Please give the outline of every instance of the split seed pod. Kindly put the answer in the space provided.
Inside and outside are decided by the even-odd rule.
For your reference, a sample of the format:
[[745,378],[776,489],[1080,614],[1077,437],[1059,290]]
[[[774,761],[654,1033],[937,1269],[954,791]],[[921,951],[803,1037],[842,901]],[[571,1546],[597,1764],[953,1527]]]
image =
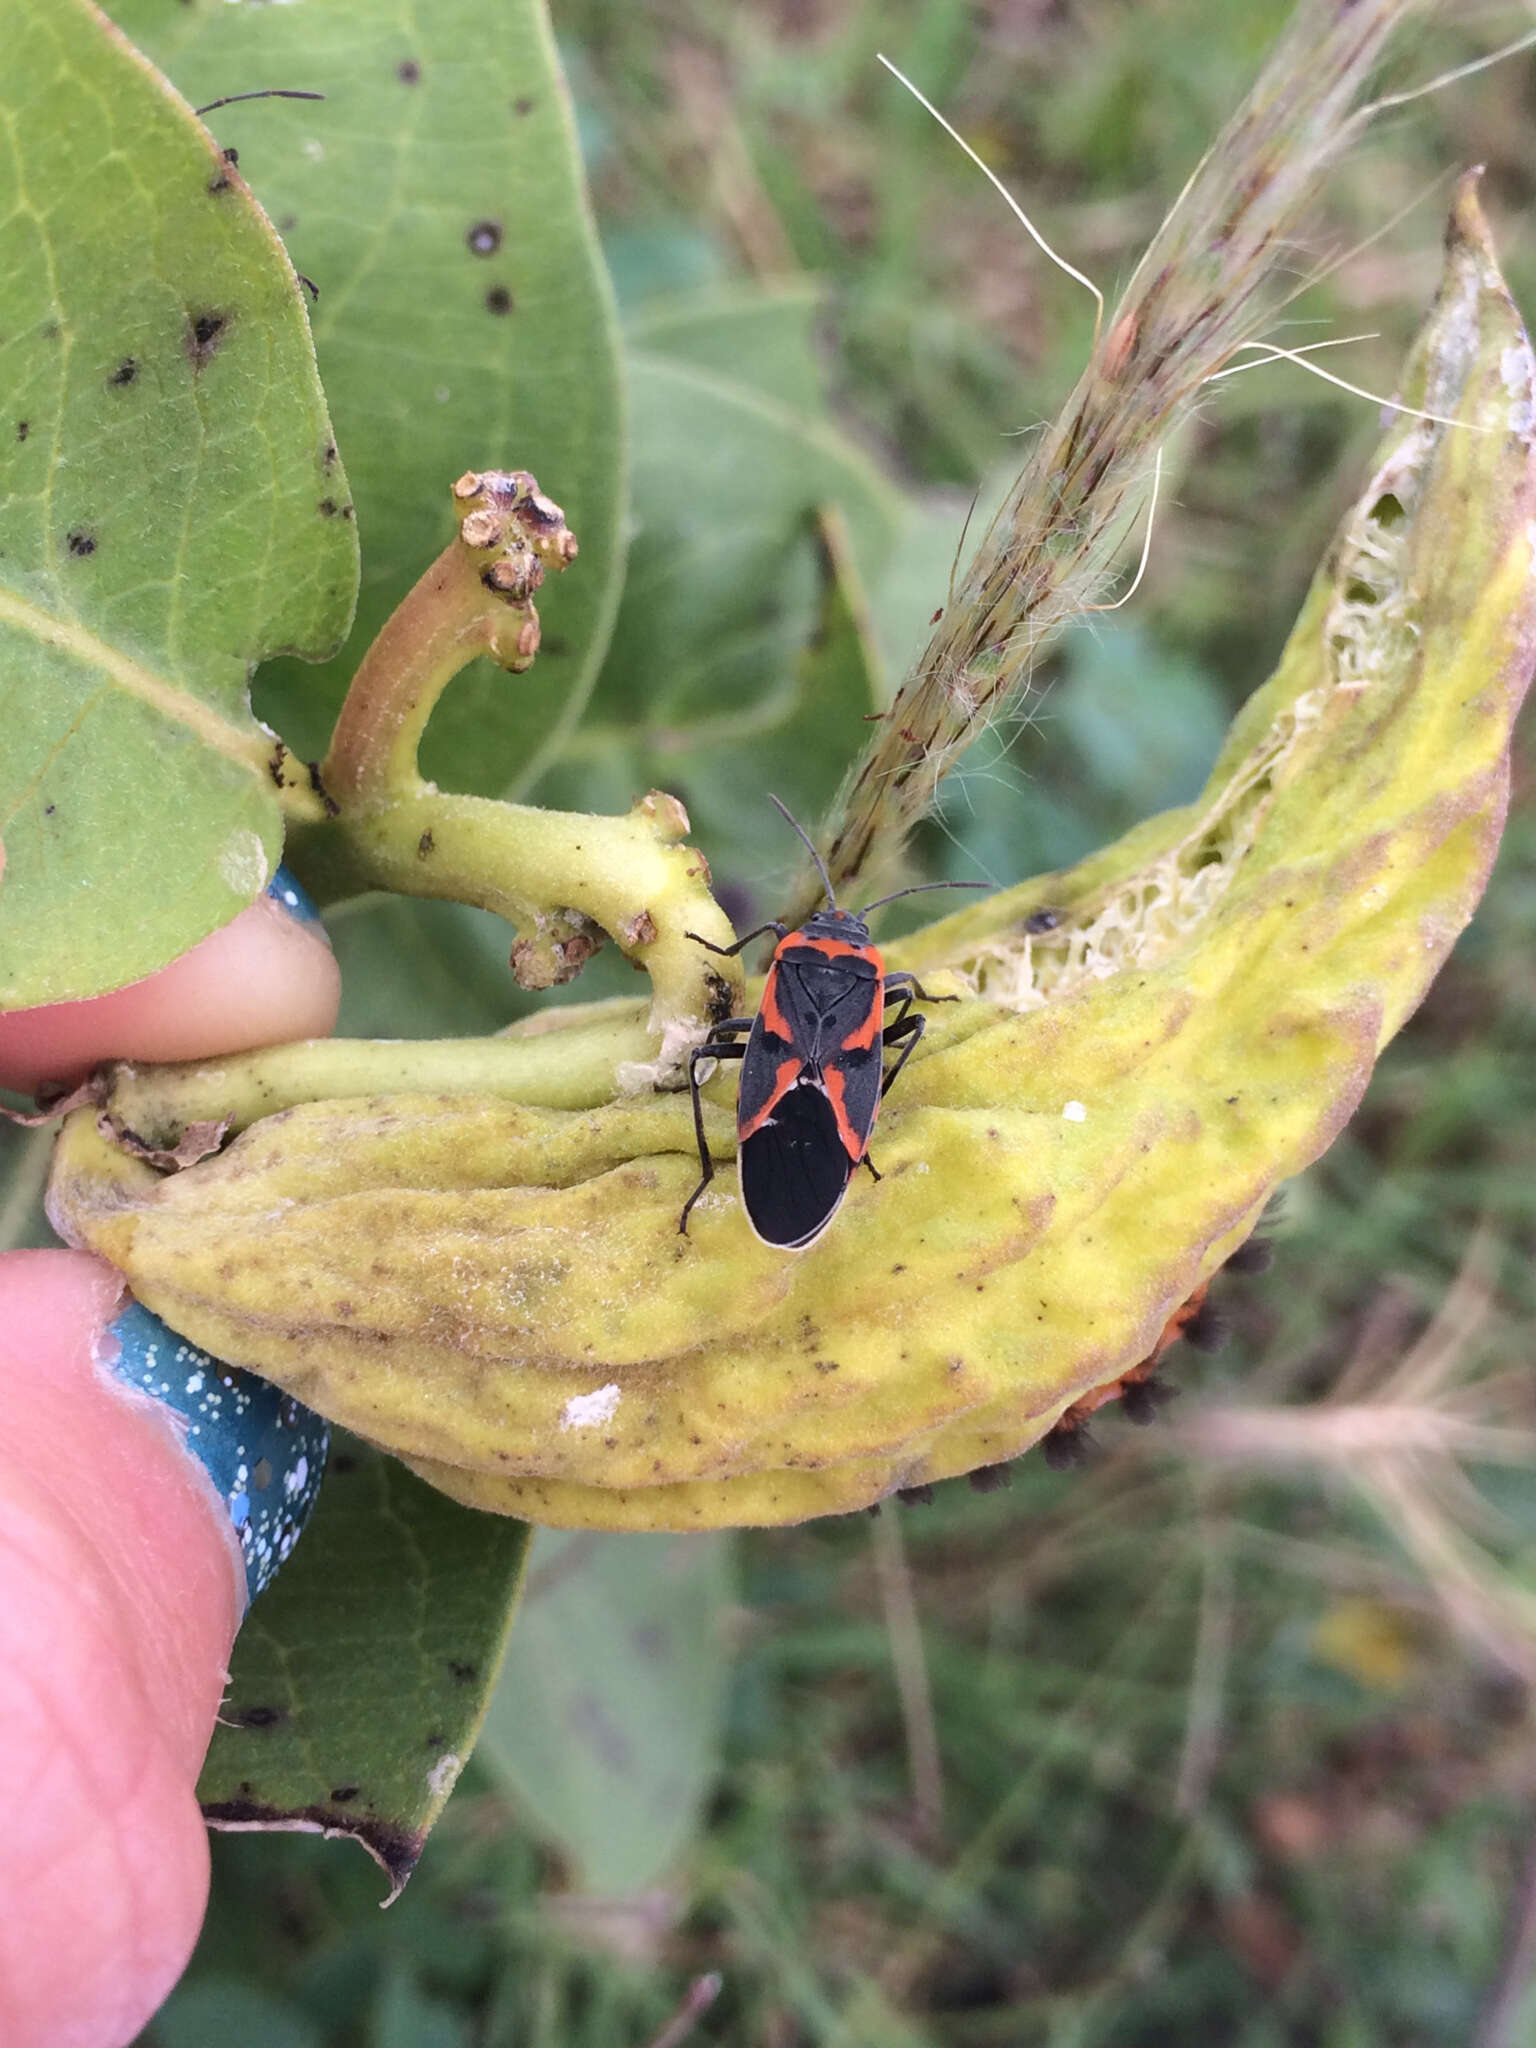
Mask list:
[[[1247,1236],[1276,1185],[1323,1152],[1356,1107],[1378,1052],[1420,1000],[1484,889],[1506,808],[1511,727],[1536,651],[1536,418],[1531,351],[1496,269],[1469,181],[1458,195],[1442,292],[1404,376],[1403,403],[1440,418],[1396,416],[1271,680],[1242,710],[1203,795],[1074,868],[967,907],[891,950],[890,963],[966,1000],[940,1009],[880,1119],[880,1182],[857,1181],[832,1231],[804,1256],[778,1254],[754,1240],[723,1177],[679,1239],[676,1217],[698,1171],[685,1097],[574,1108],[432,1090],[304,1102],[254,1121],[218,1155],[169,1174],[121,1149],[92,1109],[69,1119],[52,1183],[52,1213],[64,1234],[103,1253],[172,1327],[391,1450],[459,1500],[557,1525],[661,1530],[796,1521],[1006,1460],[1036,1442],[1070,1406],[1146,1359],[1173,1313]],[[728,1153],[730,1078],[712,1083],[711,1141]]]

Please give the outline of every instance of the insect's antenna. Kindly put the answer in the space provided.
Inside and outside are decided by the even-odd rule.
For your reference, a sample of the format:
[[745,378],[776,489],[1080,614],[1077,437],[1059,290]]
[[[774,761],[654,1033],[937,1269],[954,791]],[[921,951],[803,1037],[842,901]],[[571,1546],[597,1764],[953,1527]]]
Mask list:
[[809,851],[825,887],[829,908],[836,909],[835,893],[825,864],[815,845],[795,818],[777,796],[770,793],[769,799],[787,821]]
[[978,889],[990,886],[986,881],[958,881],[939,881],[911,886],[895,892],[864,906],[857,914],[861,922],[874,910],[884,905],[912,894],[941,889]]
[[240,102],[268,98],[279,98],[314,101],[324,100],[325,96],[322,92],[298,89],[268,88],[227,95],[194,109],[195,114],[200,117],[216,109]]

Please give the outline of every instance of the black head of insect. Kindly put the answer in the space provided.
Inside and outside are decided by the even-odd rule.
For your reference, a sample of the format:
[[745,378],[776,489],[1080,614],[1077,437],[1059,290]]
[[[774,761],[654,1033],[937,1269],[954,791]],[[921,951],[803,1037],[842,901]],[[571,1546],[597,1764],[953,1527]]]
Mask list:
[[814,843],[782,801],[770,793],[769,799],[795,832],[810,854],[826,891],[827,907],[813,913],[800,929],[806,938],[840,938],[852,944],[863,945],[869,942],[868,918],[875,909],[912,894],[947,888],[985,888],[987,883],[979,881],[940,881],[909,886],[868,903],[856,912],[838,907],[827,868]]

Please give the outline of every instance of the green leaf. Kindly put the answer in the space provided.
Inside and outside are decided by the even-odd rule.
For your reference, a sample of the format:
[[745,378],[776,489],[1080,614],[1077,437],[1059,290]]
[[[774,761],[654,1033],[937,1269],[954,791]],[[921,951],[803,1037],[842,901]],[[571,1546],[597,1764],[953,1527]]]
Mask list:
[[468,2048],[471,2038],[469,2016],[443,2001],[430,1997],[423,1991],[408,1967],[401,1964],[389,1970],[375,2007],[371,2048]]
[[270,875],[282,839],[277,794],[266,765],[272,742],[250,715],[247,684],[253,663],[280,649],[323,655],[345,633],[356,586],[356,534],[338,511],[348,496],[319,387],[298,287],[275,234],[187,109],[83,0],[14,0],[0,85],[0,296],[5,306],[0,454],[0,786],[0,1007],[88,996],[149,973],[253,901]]
[[484,1725],[479,1761],[503,1782],[536,1828],[560,1851],[585,1892],[610,1899],[645,1890],[669,1875],[691,1839],[717,1768],[728,1653],[722,1628],[732,1582],[729,1544],[719,1537],[606,1536],[539,1530],[534,1536],[525,1604]]
[[447,487],[460,472],[493,466],[529,468],[565,510],[582,548],[579,567],[541,597],[545,634],[538,665],[515,680],[481,661],[456,682],[427,735],[423,769],[445,786],[496,794],[513,786],[541,734],[578,714],[608,636],[622,566],[623,434],[613,315],[577,164],[573,121],[541,0],[438,0],[433,7],[387,15],[368,0],[306,0],[305,6],[230,6],[223,0],[119,0],[114,14],[186,91],[202,100],[272,81],[325,93],[324,104],[260,100],[210,116],[321,294],[312,316],[322,375],[350,469],[366,560],[356,626],[343,654],[315,675],[282,663],[261,678],[261,704],[294,746],[319,753],[355,663],[393,607],[451,535]]
[[[864,582],[873,583],[909,514],[900,490],[821,412],[805,412],[731,376],[678,359],[636,353],[629,358],[635,411],[635,562],[613,654],[603,679],[606,692],[613,672],[626,671],[631,702],[652,703],[644,683],[672,673],[656,717],[690,705],[714,706],[709,649],[721,630],[770,645],[773,621],[761,619],[775,572],[817,506],[835,504],[847,520],[852,558]],[[647,670],[629,667],[650,653]]]
[[[912,516],[904,495],[835,424],[826,405],[813,349],[814,290],[788,287],[764,294],[706,292],[638,320],[629,365],[634,421],[634,539],[623,603],[587,725],[566,744],[539,787],[541,802],[622,807],[634,788],[659,785],[682,793],[701,843],[730,849],[744,872],[787,865],[784,829],[762,797],[771,762],[787,762],[794,774],[781,792],[808,808],[830,797],[841,769],[868,733],[859,721],[884,695],[877,651],[863,628],[863,592],[873,587]],[[828,704],[816,673],[833,582],[842,585],[840,602],[859,613],[862,644],[851,676],[858,701],[842,691]]]
[[1110,824],[1123,830],[1144,815],[1191,801],[1198,794],[1223,743],[1227,718],[1211,677],[1183,656],[1157,648],[1139,624],[1095,624],[1093,630],[1073,633],[1064,644],[1066,675],[1043,710],[1077,751],[1099,793],[1116,800]]
[[827,283],[812,276],[769,286],[732,284],[651,302],[625,321],[625,345],[634,352],[715,373],[810,417],[827,414],[825,371],[817,351],[815,327],[830,298]]
[[157,2048],[207,2048],[211,2042],[247,2042],[263,2048],[324,2048],[321,2030],[294,2002],[231,1975],[207,1975],[178,1988],[154,2020],[152,2033],[145,2038]]
[[403,1038],[460,1037],[493,1032],[505,1024],[518,995],[508,970],[507,924],[491,913],[460,904],[372,893],[338,905],[325,920],[342,974],[342,1006],[337,1028],[339,1036]]
[[199,1784],[199,1797],[211,1825],[242,1828],[301,1828],[358,1839],[386,1869],[393,1897],[405,1883],[472,1747],[501,1658],[529,1535],[525,1525],[459,1508],[383,1456],[342,1437],[334,1446],[319,1504],[295,1554],[250,1612],[234,1647],[228,1693]]

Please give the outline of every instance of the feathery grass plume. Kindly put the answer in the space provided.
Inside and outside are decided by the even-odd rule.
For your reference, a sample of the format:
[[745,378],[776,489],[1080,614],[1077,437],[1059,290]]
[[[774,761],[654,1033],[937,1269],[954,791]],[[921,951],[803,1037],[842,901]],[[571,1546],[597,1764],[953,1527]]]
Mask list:
[[1450,1624],[1469,1641],[1527,1683],[1536,1680],[1536,1599],[1509,1562],[1519,1534],[1478,1488],[1468,1468],[1502,1466],[1528,1470],[1536,1453],[1536,1406],[1524,1360],[1512,1359],[1497,1303],[1498,1242],[1485,1224],[1470,1239],[1457,1276],[1422,1335],[1400,1354],[1377,1355],[1367,1336],[1328,1397],[1314,1404],[1212,1405],[1181,1420],[1165,1443],[1202,1463],[1274,1470],[1297,1466],[1354,1489],[1395,1536]]
[[929,807],[940,779],[969,743],[1028,685],[1035,658],[1047,639],[1093,602],[1151,475],[1156,445],[1192,414],[1203,383],[1255,338],[1275,309],[1267,287],[1328,164],[1358,130],[1349,113],[1392,33],[1416,7],[1416,0],[1302,0],[1250,93],[1196,169],[1140,263],[1057,421],[1043,434],[918,663],[842,787],[824,844],[834,885],[883,867]]

